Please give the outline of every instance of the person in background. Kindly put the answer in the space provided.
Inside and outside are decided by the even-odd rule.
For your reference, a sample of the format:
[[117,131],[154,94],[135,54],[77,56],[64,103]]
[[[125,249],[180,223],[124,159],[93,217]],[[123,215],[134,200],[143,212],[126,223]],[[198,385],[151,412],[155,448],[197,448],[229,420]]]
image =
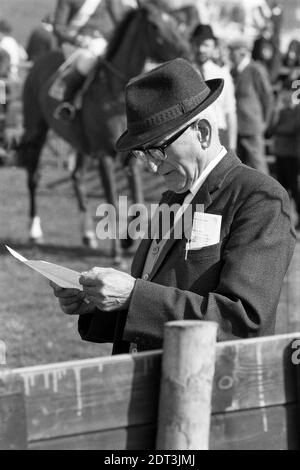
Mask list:
[[10,56],[6,50],[0,48],[0,165],[5,162],[7,156],[7,152],[5,142],[5,134],[7,119],[9,99],[9,88],[8,81],[11,65]]
[[1,19],[0,22],[0,48],[5,50],[9,54],[11,66],[10,65],[9,80],[18,80],[19,67],[21,62],[27,59],[27,55],[25,50],[19,45],[12,35],[12,28],[8,21]]
[[270,81],[266,72],[259,63],[255,62],[251,59],[251,49],[247,41],[242,38],[236,39],[229,44],[232,64],[232,75],[234,79],[237,106],[238,126],[238,138],[237,153],[242,162],[268,175],[269,171],[265,155],[265,150],[264,135],[265,131],[268,126],[273,107],[273,93]]
[[271,13],[271,16],[265,20],[265,24],[260,33],[254,42],[252,52],[252,59],[260,63],[265,66],[272,84],[276,85],[282,65],[282,55],[280,49],[280,40],[282,28],[282,22],[283,18],[281,6],[276,3],[278,2],[273,2]]
[[28,61],[34,62],[40,57],[47,53],[56,48],[57,44],[55,37],[53,33],[53,21],[49,15],[48,15],[41,20],[41,25],[34,29],[31,33],[28,40],[26,50],[28,57]]
[[288,47],[287,51],[284,57],[283,64],[287,67],[291,69],[293,68],[300,67],[300,42],[296,39],[292,39]]
[[221,67],[214,62],[213,59],[216,53],[216,39],[213,33],[211,26],[206,24],[198,24],[191,35],[191,40],[195,53],[196,65],[205,79],[213,79],[218,77],[224,79],[224,88],[216,103],[218,116],[220,138],[222,143],[227,147],[235,150],[237,143],[237,123],[236,106],[235,91],[233,81],[229,71],[225,67]]
[[[54,31],[59,43],[62,47],[67,61],[61,68],[61,75],[63,78],[64,88],[62,93],[62,97],[56,97],[62,100],[62,102],[55,111],[54,115],[56,119],[69,120],[74,118],[76,109],[72,102],[78,90],[83,83],[89,73],[95,65],[99,57],[104,56],[107,48],[108,42],[111,37],[116,26],[122,19],[127,12],[136,4],[136,0],[57,0],[53,23]],[[55,98],[55,85],[50,92]]]
[[293,39],[290,43],[286,54],[284,58],[284,64],[286,68],[285,73],[285,78],[289,78],[291,81],[300,79],[300,41]]
[[281,55],[279,49],[276,48],[271,39],[267,38],[262,35],[255,40],[252,52],[252,59],[257,62],[258,62],[264,67],[269,76],[271,83],[276,84],[277,79],[280,72],[281,64]]
[[230,74],[231,66],[230,54],[229,50],[228,45],[225,39],[221,38],[218,38],[216,42],[216,47],[215,51],[214,62],[221,67],[225,67]]
[[273,138],[273,151],[276,158],[276,167],[277,179],[288,192],[293,199],[295,203],[298,219],[296,228],[300,231],[300,194],[298,182],[300,155],[300,102],[297,103],[293,97],[294,92],[291,81],[288,78],[283,85],[283,89],[279,94],[276,106],[273,115],[269,131]]

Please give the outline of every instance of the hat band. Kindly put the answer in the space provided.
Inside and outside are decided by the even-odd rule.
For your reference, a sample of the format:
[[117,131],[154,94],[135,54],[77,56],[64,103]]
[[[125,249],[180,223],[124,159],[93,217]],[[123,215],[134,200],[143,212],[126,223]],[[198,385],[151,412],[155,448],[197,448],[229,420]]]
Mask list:
[[141,122],[142,121],[137,121],[128,123],[128,131],[132,134],[137,134],[154,128],[165,123],[183,115],[193,110],[205,100],[210,93],[209,87],[206,87],[203,91],[196,95],[190,98],[186,99],[175,105],[161,112],[155,114]]

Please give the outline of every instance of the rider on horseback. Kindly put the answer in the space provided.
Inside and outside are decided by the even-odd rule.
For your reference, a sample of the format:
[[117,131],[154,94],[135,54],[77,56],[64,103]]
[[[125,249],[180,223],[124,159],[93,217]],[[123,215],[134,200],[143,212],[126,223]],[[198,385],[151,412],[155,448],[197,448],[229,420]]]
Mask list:
[[136,0],[57,0],[54,22],[54,31],[63,50],[66,60],[60,69],[58,78],[55,81],[50,90],[51,96],[62,101],[57,107],[54,113],[56,119],[67,120],[71,120],[75,117],[76,108],[73,101],[80,87],[83,83],[90,72],[94,67],[99,57],[105,54],[108,42],[116,26],[122,19],[129,8],[136,6]]

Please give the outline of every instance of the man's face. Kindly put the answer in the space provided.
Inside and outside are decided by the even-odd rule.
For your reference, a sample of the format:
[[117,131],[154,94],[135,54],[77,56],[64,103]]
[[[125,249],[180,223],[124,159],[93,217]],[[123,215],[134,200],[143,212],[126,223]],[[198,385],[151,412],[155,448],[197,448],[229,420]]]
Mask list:
[[202,41],[199,45],[195,45],[196,53],[196,58],[198,63],[203,64],[209,60],[212,59],[214,53],[215,47],[215,41],[212,39],[207,39]]
[[[190,127],[179,138],[165,149],[165,151],[167,158],[162,162],[156,166],[156,172],[163,177],[167,188],[177,193],[181,193],[189,190],[200,175],[202,170],[201,148],[198,138],[198,133],[194,128]],[[155,146],[163,145],[168,139],[164,139],[164,141],[157,142]]]

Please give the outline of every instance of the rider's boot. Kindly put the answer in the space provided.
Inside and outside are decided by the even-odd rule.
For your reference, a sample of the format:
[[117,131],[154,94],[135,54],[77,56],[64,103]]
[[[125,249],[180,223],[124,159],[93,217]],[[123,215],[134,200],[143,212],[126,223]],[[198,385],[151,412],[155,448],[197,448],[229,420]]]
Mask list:
[[58,105],[54,111],[53,117],[59,120],[66,121],[70,121],[74,119],[76,112],[76,108],[73,101],[79,89],[83,83],[86,77],[77,70],[73,68],[64,78],[64,83],[65,89],[64,93],[63,102]]

